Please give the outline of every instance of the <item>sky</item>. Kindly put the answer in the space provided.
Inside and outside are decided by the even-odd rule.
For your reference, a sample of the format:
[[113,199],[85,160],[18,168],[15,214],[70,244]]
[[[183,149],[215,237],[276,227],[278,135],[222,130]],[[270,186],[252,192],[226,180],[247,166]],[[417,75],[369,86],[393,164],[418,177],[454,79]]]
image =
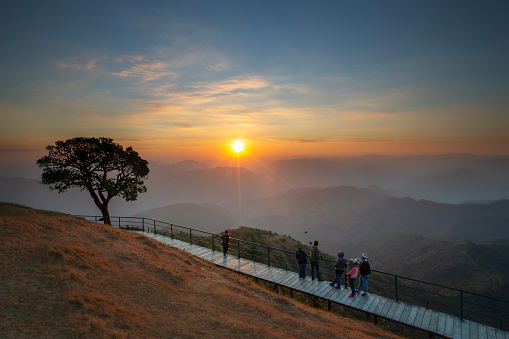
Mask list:
[[244,139],[249,156],[260,158],[353,156],[367,154],[387,154],[391,155],[461,153],[509,155],[509,1],[381,1],[377,0],[347,1],[192,1],[4,1],[0,17],[0,163],[33,162],[45,153],[45,146],[74,137],[110,137],[125,147],[131,146],[146,159],[169,162],[191,159],[219,159],[226,156],[231,140]]

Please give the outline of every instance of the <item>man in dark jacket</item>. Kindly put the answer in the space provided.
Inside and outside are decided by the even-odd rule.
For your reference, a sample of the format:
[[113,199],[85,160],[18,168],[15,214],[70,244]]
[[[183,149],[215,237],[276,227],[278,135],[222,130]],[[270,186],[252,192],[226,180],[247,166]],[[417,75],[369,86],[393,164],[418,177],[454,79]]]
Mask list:
[[226,229],[224,233],[220,238],[220,243],[222,244],[223,248],[223,254],[225,258],[228,250],[229,244],[229,231],[227,230]]
[[368,295],[368,282],[370,271],[370,265],[368,261],[368,258],[367,253],[363,253],[362,256],[361,262],[359,266],[360,281],[359,284],[358,291],[360,292],[363,286],[365,290],[360,296],[364,296]]
[[334,287],[337,284],[336,288],[340,289],[341,287],[341,277],[346,267],[347,263],[345,258],[344,257],[344,252],[339,250],[338,254],[338,258],[335,263],[334,265],[336,274],[335,280],[329,284]]
[[299,270],[299,278],[301,278],[305,279],[305,271],[307,263],[307,257],[306,253],[301,249],[303,248],[299,248],[296,252],[296,259],[298,260]]

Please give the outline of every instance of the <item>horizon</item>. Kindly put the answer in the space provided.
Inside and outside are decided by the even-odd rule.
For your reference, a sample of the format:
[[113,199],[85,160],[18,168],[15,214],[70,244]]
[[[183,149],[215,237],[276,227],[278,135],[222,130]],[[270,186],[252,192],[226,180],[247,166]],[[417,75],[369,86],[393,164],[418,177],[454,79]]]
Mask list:
[[360,3],[323,2],[319,5],[306,2],[251,3],[194,1],[168,2],[153,0],[140,4],[117,1],[74,3],[55,1],[10,3],[1,22],[3,52],[0,56],[0,119],[0,165],[36,159],[42,155],[46,146],[78,136],[112,138],[124,147],[131,146],[144,158],[170,163],[185,159],[216,161],[230,158],[228,144],[235,139],[245,139],[247,154],[256,159],[359,156],[372,153],[389,155],[466,153],[475,154],[509,155],[509,127],[509,67],[508,20],[509,3],[501,1],[480,4],[464,1],[413,3],[368,1]]

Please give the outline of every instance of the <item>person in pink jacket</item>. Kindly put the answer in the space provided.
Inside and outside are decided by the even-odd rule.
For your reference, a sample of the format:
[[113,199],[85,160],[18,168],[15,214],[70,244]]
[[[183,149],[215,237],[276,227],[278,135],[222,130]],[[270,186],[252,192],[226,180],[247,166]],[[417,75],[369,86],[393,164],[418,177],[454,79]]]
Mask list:
[[356,258],[354,261],[354,259],[350,259],[351,264],[353,261],[353,266],[346,274],[349,278],[349,282],[351,289],[351,294],[349,294],[349,297],[355,297],[355,280],[357,276],[358,272],[358,267],[360,263],[360,259]]

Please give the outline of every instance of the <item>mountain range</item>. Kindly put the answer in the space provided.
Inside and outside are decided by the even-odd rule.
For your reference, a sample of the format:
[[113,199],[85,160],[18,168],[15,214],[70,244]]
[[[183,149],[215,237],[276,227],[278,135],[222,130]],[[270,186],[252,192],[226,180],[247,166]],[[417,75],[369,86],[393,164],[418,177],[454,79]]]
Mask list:
[[[509,237],[509,156],[480,156],[465,154],[396,157],[375,155],[349,158],[319,158],[280,160],[269,164],[256,172],[242,167],[216,167],[190,160],[172,164],[153,162],[149,164],[151,172],[146,182],[147,193],[140,195],[137,201],[128,203],[118,198],[112,200],[109,214],[125,216],[139,215],[214,232],[243,225],[280,232],[306,242],[312,239],[327,239],[333,242],[359,242],[393,232],[422,235],[432,239],[468,239],[474,241],[489,241]],[[59,194],[40,184],[38,178],[0,177],[0,201],[12,202],[42,209],[55,209],[65,213],[95,215],[100,214],[88,194],[75,189]],[[1,167],[0,175],[13,174]],[[29,172],[15,168],[20,174]]]

